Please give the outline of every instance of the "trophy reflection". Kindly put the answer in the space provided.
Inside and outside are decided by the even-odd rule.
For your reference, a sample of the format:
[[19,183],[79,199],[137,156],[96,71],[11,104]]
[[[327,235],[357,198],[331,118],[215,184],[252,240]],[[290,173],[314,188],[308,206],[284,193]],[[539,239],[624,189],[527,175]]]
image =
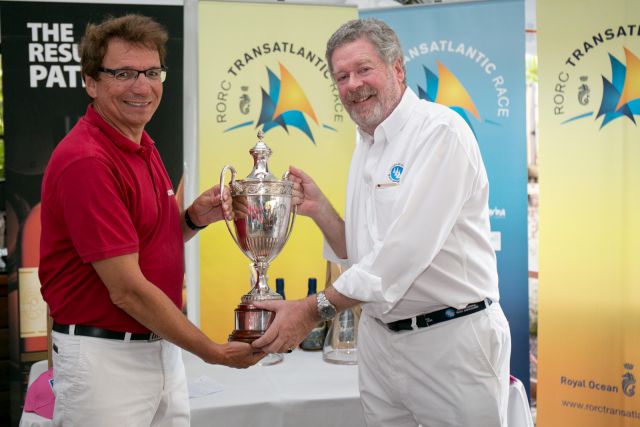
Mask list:
[[[224,188],[224,179],[227,171],[231,172],[230,188],[233,206],[233,232],[228,220],[224,219],[230,234],[241,251],[251,260],[256,273],[250,291],[241,298],[241,302],[235,310],[235,328],[229,337],[229,341],[239,341],[250,343],[264,334],[273,319],[273,312],[257,308],[252,303],[256,301],[283,299],[280,295],[269,288],[268,283],[267,271],[269,264],[281,251],[291,234],[296,214],[296,208],[291,209],[291,202],[293,183],[287,179],[288,171],[279,179],[269,172],[268,161],[272,151],[263,141],[264,134],[261,130],[258,134],[258,141],[253,148],[249,150],[254,162],[253,171],[244,179],[236,180],[236,168],[227,164],[222,170],[220,176],[220,187]],[[282,355],[275,355],[267,360],[263,359],[263,364],[273,364],[282,361]]]

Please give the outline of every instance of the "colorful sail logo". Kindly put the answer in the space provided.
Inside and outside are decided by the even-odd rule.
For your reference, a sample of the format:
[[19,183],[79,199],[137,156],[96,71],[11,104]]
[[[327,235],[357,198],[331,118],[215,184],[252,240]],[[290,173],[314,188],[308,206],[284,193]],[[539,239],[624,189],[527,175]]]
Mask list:
[[[279,63],[280,71],[280,78],[270,69],[266,67],[268,75],[269,90],[267,91],[261,86],[262,104],[260,114],[255,127],[261,127],[265,133],[274,128],[281,127],[288,133],[290,126],[299,129],[315,144],[316,142],[305,115],[319,125],[318,119],[311,104],[299,83],[286,67]],[[225,132],[253,124],[253,120],[226,129]]]
[[[611,80],[602,75],[603,87],[602,99],[597,113],[595,119],[603,117],[600,129],[612,121],[623,116],[628,118],[635,124],[635,115],[640,115],[640,59],[625,47],[626,66],[609,52],[609,56],[611,67]],[[592,116],[593,112],[579,115],[562,122],[564,124],[580,119]]]
[[473,115],[480,122],[481,118],[473,101],[465,88],[456,76],[446,67],[439,61],[437,61],[439,77],[428,68],[423,65],[426,83],[426,90],[418,85],[418,94],[421,99],[447,106],[458,113],[473,130],[473,127],[469,118],[469,114]]
[[629,50],[624,48],[627,65],[626,67],[616,58],[612,54],[608,54],[611,62],[612,74],[611,81],[607,80],[605,76],[602,76],[603,82],[603,96],[599,111],[596,118],[604,116],[601,128],[611,121],[622,116],[626,116],[635,124],[634,115],[640,115],[640,59]]

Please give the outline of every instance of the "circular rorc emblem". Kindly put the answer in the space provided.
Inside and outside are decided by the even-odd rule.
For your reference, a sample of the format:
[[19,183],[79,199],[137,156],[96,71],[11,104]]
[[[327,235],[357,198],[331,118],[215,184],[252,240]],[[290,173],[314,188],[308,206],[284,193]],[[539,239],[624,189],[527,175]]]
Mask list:
[[395,163],[391,168],[389,172],[389,179],[393,182],[399,182],[402,174],[404,170],[404,166],[399,163]]

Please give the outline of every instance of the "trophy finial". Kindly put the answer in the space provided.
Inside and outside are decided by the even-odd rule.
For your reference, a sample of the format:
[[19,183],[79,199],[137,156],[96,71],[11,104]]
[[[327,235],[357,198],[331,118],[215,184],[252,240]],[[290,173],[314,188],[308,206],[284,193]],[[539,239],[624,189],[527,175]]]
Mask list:
[[268,160],[272,152],[270,148],[266,144],[263,139],[264,137],[264,133],[263,129],[260,129],[257,134],[258,140],[254,147],[249,150],[250,153],[254,160],[254,166],[252,172],[246,177],[249,179],[263,180],[274,181],[279,179],[271,174],[268,167]]

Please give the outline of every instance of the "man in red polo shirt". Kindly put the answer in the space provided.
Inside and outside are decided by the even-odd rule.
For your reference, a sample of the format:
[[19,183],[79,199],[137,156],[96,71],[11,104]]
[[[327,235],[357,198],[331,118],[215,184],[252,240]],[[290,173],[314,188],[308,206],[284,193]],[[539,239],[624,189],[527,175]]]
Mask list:
[[[42,226],[40,276],[42,291],[53,318],[53,355],[56,402],[54,412],[54,425],[189,425],[188,395],[180,347],[197,355],[207,362],[242,368],[252,365],[265,355],[242,343],[215,344],[181,313],[184,270],[183,247],[185,242],[207,225],[221,219],[221,189],[217,186],[203,193],[182,213],[166,171],[152,140],[144,129],[158,107],[163,92],[165,46],[168,36],[164,28],[150,18],[138,15],[129,15],[88,26],[80,47],[82,72],[88,94],[93,100],[86,113],[55,149],[47,168],[42,186]],[[232,210],[225,194],[224,206],[226,215]]]

